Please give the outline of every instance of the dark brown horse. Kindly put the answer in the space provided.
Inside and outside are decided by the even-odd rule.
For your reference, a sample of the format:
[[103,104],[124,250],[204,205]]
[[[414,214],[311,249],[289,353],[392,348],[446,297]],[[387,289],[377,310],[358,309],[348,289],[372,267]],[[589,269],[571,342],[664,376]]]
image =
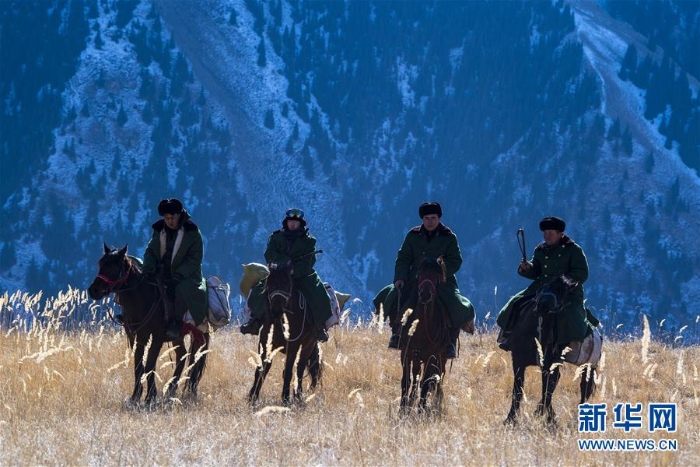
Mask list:
[[[313,391],[321,378],[322,369],[318,344],[316,336],[316,330],[309,317],[303,297],[294,286],[292,275],[294,270],[290,262],[272,266],[265,283],[265,292],[270,306],[264,316],[259,338],[259,352],[260,362],[255,372],[254,383],[248,394],[248,399],[251,404],[257,401],[263,383],[271,367],[274,355],[278,350],[286,355],[285,367],[283,371],[282,403],[289,406],[292,402],[303,403],[302,382],[305,370],[308,368],[311,379],[309,390]],[[295,364],[296,368],[297,384],[291,399],[291,385]]]
[[[155,366],[161,349],[165,341],[165,331],[166,325],[163,301],[157,285],[151,283],[142,275],[136,258],[127,255],[127,246],[120,249],[111,248],[104,243],[104,254],[98,262],[99,272],[87,290],[92,300],[99,300],[113,293],[122,310],[123,324],[130,346],[134,351],[134,388],[129,402],[136,404],[140,401],[143,391],[142,377],[146,376],[147,388],[145,401],[148,406],[155,402],[157,395],[155,380]],[[173,376],[163,391],[167,400],[176,395],[179,380],[187,363],[190,371],[186,389],[191,397],[196,398],[198,385],[205,368],[210,335],[192,327],[189,358],[185,359],[187,349],[182,335],[171,342],[175,347],[175,368]],[[150,342],[148,353],[144,364],[145,347]]]
[[[557,345],[555,341],[556,325],[555,315],[560,311],[567,295],[577,284],[562,276],[557,276],[541,288],[534,297],[522,303],[519,309],[519,317],[510,337],[512,365],[514,376],[511,407],[504,424],[515,424],[523,395],[525,372],[527,366],[539,366],[541,371],[541,398],[535,412],[537,416],[546,415],[547,424],[556,424],[555,413],[552,406],[552,397],[560,377],[560,367],[563,362],[562,355],[566,345]],[[596,364],[591,364],[582,370],[580,385],[580,404],[585,403],[595,391]]]
[[434,393],[432,411],[438,415],[442,409],[442,385],[445,372],[445,352],[450,340],[446,311],[440,300],[437,299],[437,289],[446,279],[445,269],[442,259],[424,258],[417,271],[417,285],[409,301],[410,306],[404,314],[402,321],[402,331],[400,343],[403,373],[401,383],[401,413],[407,415],[415,404],[418,386],[420,385],[420,397],[418,405],[419,411],[424,412],[428,407],[427,401],[430,393]]

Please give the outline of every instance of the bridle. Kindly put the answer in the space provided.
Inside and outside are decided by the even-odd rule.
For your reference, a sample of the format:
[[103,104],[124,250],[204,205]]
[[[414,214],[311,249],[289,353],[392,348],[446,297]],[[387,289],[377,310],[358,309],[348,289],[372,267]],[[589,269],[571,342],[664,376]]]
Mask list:
[[113,280],[102,274],[97,274],[96,277],[102,280],[108,287],[106,296],[112,293],[122,293],[134,289],[140,285],[145,276],[141,275],[136,284],[126,288],[122,287],[128,282],[134,269],[138,270],[130,259],[127,258],[122,264],[122,268],[118,277]]
[[102,274],[97,274],[96,278],[97,277],[107,284],[108,288],[108,294],[115,292],[116,288],[124,284],[128,281],[130,275],[131,269],[130,267],[126,267],[125,268],[123,264],[122,269],[119,277],[113,280]]
[[421,299],[421,303],[425,305],[425,304],[429,303],[434,299],[437,292],[436,285],[435,281],[428,278],[425,278],[418,283],[418,291],[420,292],[425,284],[429,284],[430,288],[430,297],[425,301]]
[[[291,298],[293,291],[293,282],[290,277],[289,285],[287,290],[283,290],[277,289],[270,291],[267,282],[266,286],[268,298],[269,303],[272,304],[273,299],[277,297],[282,297],[286,305],[288,304]],[[269,282],[269,275],[268,280]]]
[[[119,276],[113,280],[102,274],[97,274],[96,278],[100,279],[107,284],[108,288],[107,295],[113,293],[117,295],[128,291],[137,288],[143,280],[145,276],[141,276],[137,283],[127,288],[121,287],[126,284],[131,276],[131,272],[134,267],[130,260],[126,259],[123,263]],[[162,295],[159,299],[155,300],[143,318],[139,321],[120,323],[130,334],[137,334],[146,324],[151,318],[162,301]]]

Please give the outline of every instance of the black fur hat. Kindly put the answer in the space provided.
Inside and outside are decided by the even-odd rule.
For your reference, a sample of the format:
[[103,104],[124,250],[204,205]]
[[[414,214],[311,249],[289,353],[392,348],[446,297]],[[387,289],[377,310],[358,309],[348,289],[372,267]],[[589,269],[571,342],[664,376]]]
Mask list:
[[440,219],[442,216],[442,209],[440,204],[434,201],[430,201],[432,202],[428,202],[422,203],[419,207],[419,216],[422,220],[422,218],[427,215],[436,214]]
[[550,216],[542,219],[539,224],[540,231],[551,230],[555,230],[559,232],[563,232],[566,226],[565,221],[560,218],[552,216]]
[[184,210],[182,203],[178,199],[174,198],[160,200],[158,207],[158,214],[161,216],[168,214],[172,215],[181,214]]

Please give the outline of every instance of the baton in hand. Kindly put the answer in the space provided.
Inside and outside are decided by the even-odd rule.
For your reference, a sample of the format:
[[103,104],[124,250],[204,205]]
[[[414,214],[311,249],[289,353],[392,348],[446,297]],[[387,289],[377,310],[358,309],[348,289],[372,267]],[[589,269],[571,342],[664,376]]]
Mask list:
[[521,253],[522,257],[522,262],[527,262],[526,254],[525,237],[525,232],[523,228],[519,228],[516,234],[516,235]]

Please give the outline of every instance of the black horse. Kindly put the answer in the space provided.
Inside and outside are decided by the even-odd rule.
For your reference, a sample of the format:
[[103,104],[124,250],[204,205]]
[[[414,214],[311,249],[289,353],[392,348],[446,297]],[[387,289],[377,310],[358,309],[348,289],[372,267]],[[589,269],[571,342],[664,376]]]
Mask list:
[[409,301],[409,307],[403,315],[400,345],[403,374],[401,382],[401,414],[405,415],[409,414],[416,401],[418,385],[420,387],[419,412],[425,412],[428,408],[428,395],[434,393],[431,410],[437,414],[441,413],[443,394],[442,385],[445,372],[446,348],[450,341],[450,333],[447,326],[448,320],[443,304],[437,298],[437,290],[440,284],[445,282],[446,278],[445,268],[442,259],[424,258],[417,271],[417,285]]
[[[556,331],[555,314],[559,312],[568,293],[578,285],[564,276],[557,276],[543,286],[534,297],[525,301],[519,308],[519,315],[509,340],[514,378],[511,407],[504,424],[516,424],[523,392],[526,366],[541,366],[541,399],[535,412],[537,416],[546,415],[547,424],[555,424],[555,415],[552,405],[552,397],[560,377],[560,366],[563,362],[562,355],[566,347],[565,345],[557,345],[554,339]],[[580,386],[580,403],[586,402],[595,391],[596,366],[591,364],[582,372]]]
[[[139,402],[143,393],[142,376],[146,376],[147,388],[145,401],[147,405],[153,404],[157,396],[155,381],[155,365],[161,349],[166,340],[165,333],[166,324],[163,300],[157,285],[147,281],[141,272],[136,258],[127,255],[127,246],[120,249],[111,248],[104,243],[104,254],[98,262],[99,272],[87,290],[92,300],[99,300],[114,292],[116,301],[122,308],[123,324],[130,346],[134,351],[134,389],[129,401],[134,404]],[[185,360],[186,350],[184,336],[180,336],[171,342],[175,347],[175,356],[176,360],[174,374],[164,391],[165,397],[169,399],[175,396],[180,378],[187,363],[190,368],[186,388],[192,398],[196,398],[198,385],[205,368],[210,338],[209,334],[190,327],[191,343],[189,351],[189,358]],[[145,346],[151,341],[144,364]]]
[[[305,370],[308,368],[311,379],[309,390],[313,391],[321,379],[322,369],[315,327],[307,315],[308,311],[303,297],[293,284],[293,267],[291,262],[278,265],[273,265],[265,282],[265,291],[269,305],[269,312],[265,313],[259,339],[259,352],[260,362],[256,368],[253,385],[248,394],[248,400],[252,404],[257,401],[263,383],[271,367],[274,355],[278,350],[286,355],[285,367],[283,371],[282,403],[289,406],[293,401],[299,403],[303,402],[302,382]],[[291,382],[296,364],[297,384],[291,399]]]

